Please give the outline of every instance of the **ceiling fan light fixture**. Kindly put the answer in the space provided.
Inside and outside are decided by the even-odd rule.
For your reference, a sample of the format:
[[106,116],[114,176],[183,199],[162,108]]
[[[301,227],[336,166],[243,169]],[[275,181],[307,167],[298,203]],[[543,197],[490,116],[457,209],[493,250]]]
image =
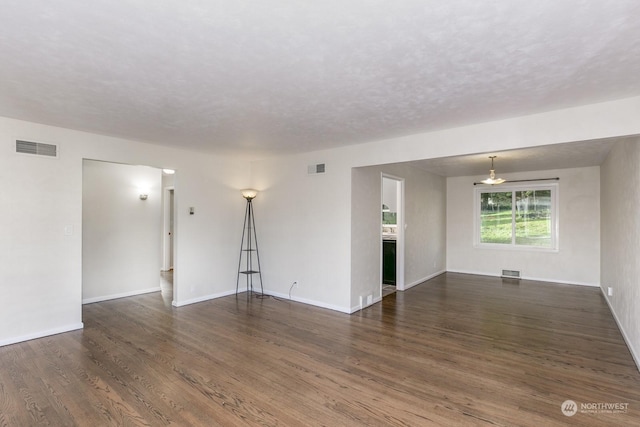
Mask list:
[[489,178],[486,179],[481,181],[483,184],[494,185],[501,184],[505,182],[505,180],[501,178],[496,178],[494,166],[494,159],[498,156],[490,156],[491,162],[491,167],[490,171]]

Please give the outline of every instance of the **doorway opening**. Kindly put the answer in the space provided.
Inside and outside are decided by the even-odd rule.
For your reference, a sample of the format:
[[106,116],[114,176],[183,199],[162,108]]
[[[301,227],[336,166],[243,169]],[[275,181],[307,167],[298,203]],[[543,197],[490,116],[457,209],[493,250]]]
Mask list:
[[382,197],[381,232],[382,247],[381,256],[381,284],[380,295],[384,297],[404,288],[404,221],[403,216],[404,200],[404,179],[382,173],[381,188]]
[[[164,200],[164,187],[173,186],[173,181],[165,185],[163,174],[159,168],[83,159],[82,227],[83,231],[82,260],[82,303],[85,304],[161,291],[168,280],[172,295],[174,290],[174,277],[163,276],[162,271],[165,264],[163,236],[165,217],[164,205],[170,206],[168,223],[172,238],[175,233],[173,210],[174,199],[172,194],[168,202]],[[170,256],[166,260],[168,268],[173,267],[176,251],[171,241],[168,251]]]
[[161,275],[161,294],[166,305],[169,306],[173,303],[174,297],[173,287],[174,281],[174,257],[175,251],[174,244],[176,235],[174,222],[175,214],[175,189],[173,185],[173,175],[163,174],[162,182],[163,186],[163,261]]
[[173,271],[174,267],[174,241],[175,237],[174,220],[174,186],[168,186],[163,188],[163,219],[163,266],[162,271],[165,272]]

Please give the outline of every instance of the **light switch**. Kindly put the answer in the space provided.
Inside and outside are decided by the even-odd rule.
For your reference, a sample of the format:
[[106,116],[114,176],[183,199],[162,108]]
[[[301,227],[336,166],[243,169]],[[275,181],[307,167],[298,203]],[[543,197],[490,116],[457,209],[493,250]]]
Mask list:
[[64,228],[64,235],[67,236],[72,236],[73,234],[73,225],[66,225]]

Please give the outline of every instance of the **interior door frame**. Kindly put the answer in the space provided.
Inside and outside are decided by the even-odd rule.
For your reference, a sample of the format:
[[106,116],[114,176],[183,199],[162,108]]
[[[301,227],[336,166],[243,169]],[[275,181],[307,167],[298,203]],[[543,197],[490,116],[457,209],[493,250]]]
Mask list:
[[[172,258],[175,262],[175,214],[175,186],[168,186],[163,188],[163,254],[162,271],[168,271],[174,267],[171,262]],[[174,226],[172,231],[171,229],[170,219],[172,209],[174,216]],[[173,206],[172,206],[170,194],[173,190],[174,200]],[[170,243],[173,238],[173,244]]]
[[[380,183],[381,193],[381,202],[378,206],[382,206],[384,190],[384,179],[392,180],[396,182],[396,193],[398,210],[397,215],[397,229],[396,252],[396,291],[405,291],[405,230],[406,226],[405,221],[405,179],[400,177],[384,173],[382,173]],[[382,240],[382,215],[380,215],[380,240],[381,244],[380,249],[380,295],[382,295],[382,289],[383,285],[382,280],[383,259]]]

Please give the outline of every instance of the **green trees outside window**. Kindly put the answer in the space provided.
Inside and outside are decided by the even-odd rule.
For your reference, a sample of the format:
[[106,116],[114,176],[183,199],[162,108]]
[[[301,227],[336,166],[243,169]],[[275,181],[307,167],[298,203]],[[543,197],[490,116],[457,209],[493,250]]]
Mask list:
[[382,224],[385,225],[396,225],[397,223],[397,212],[390,212],[388,206],[383,204],[382,213]]
[[480,211],[480,230],[479,243],[484,244],[498,244],[552,248],[554,244],[553,194],[551,188],[544,188],[540,189],[516,189],[508,191],[480,191],[479,195]]

